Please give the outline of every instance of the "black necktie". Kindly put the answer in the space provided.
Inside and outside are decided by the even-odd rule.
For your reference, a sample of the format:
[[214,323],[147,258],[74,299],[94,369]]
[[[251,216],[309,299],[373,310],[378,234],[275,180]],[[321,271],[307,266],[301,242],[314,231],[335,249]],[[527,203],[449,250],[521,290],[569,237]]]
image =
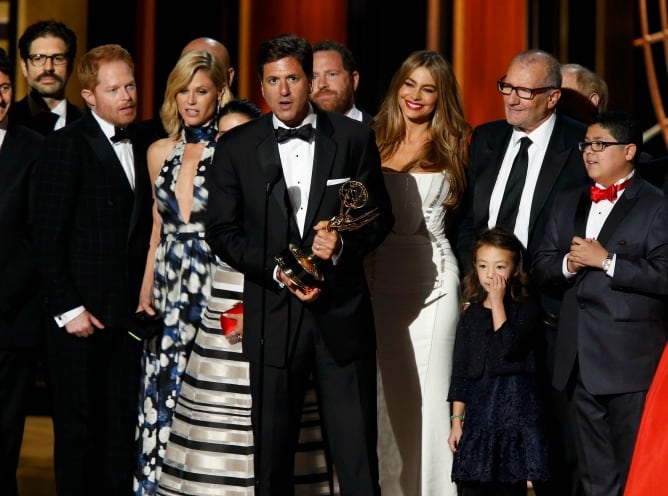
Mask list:
[[520,201],[526,178],[528,166],[528,149],[532,142],[529,137],[523,137],[521,140],[520,148],[513,162],[504,193],[498,215],[496,225],[507,228],[512,231],[514,229]]
[[110,138],[113,143],[115,143],[119,142],[123,140],[129,140],[131,139],[129,134],[127,128],[123,129],[120,128],[115,126],[114,128],[115,132],[114,136]]
[[314,134],[314,130],[311,124],[306,124],[302,126],[297,128],[286,128],[278,127],[275,131],[276,136],[278,143],[282,143],[294,138],[298,138],[308,142],[313,138]]

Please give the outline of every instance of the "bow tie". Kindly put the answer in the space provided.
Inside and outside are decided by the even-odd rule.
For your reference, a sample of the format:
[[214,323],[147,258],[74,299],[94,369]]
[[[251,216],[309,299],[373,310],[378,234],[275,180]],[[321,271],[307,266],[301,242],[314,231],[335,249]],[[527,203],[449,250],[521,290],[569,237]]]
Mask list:
[[314,130],[312,124],[306,124],[302,126],[297,128],[286,128],[278,127],[275,131],[276,136],[278,143],[283,143],[289,140],[294,138],[298,138],[308,142],[310,142],[314,135]]
[[117,143],[123,140],[131,140],[130,136],[127,129],[128,128],[122,129],[121,128],[114,126],[115,134],[110,138],[112,142],[113,143]]
[[607,200],[612,201],[616,199],[618,192],[622,191],[627,187],[631,180],[631,179],[617,185],[612,185],[607,188],[603,189],[593,184],[590,188],[590,197],[592,202],[596,203],[602,200]]

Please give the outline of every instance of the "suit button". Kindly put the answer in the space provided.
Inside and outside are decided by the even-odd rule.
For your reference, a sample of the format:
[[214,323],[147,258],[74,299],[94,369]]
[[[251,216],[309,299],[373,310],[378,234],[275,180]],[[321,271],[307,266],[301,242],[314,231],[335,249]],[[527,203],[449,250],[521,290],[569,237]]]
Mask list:
[[579,306],[580,309],[584,309],[585,308],[585,304],[584,303],[580,303]]

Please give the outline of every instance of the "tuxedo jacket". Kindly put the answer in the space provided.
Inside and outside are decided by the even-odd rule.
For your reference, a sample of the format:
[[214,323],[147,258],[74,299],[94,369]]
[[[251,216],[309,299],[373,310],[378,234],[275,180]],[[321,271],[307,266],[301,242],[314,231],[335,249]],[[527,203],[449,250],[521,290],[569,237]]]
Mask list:
[[[497,177],[512,135],[513,127],[503,120],[481,125],[475,129],[471,140],[469,160],[467,171],[467,192],[463,217],[456,236],[457,253],[462,271],[468,271],[470,255],[469,251],[476,232],[488,226],[490,199],[497,180]],[[550,138],[539,174],[531,204],[528,243],[527,249],[530,255],[534,252],[543,235],[547,218],[553,207],[554,201],[559,192],[587,183],[588,179],[581,154],[577,148],[577,143],[583,139],[586,129],[584,125],[568,117],[557,114],[554,128]]]
[[374,116],[370,114],[364,110],[362,109],[358,109],[361,111],[362,115],[362,121],[364,124],[371,125],[371,123],[373,120]]
[[82,305],[108,327],[120,327],[136,308],[145,265],[151,229],[151,192],[146,160],[147,149],[153,138],[153,134],[137,125],[129,125],[133,146],[136,185],[133,191],[112,146],[91,113],[87,112],[81,119],[47,136],[35,171],[35,234],[41,271],[45,280],[47,303],[50,314],[54,316]]
[[[32,94],[15,103],[10,108],[9,113],[11,124],[19,124],[34,130],[44,136],[53,132],[57,119],[39,96],[33,93]],[[69,99],[66,103],[67,107],[66,114],[66,125],[70,124],[83,116],[84,112],[78,107],[69,102]]]
[[573,236],[585,237],[586,222],[591,205],[587,186],[564,193],[554,205],[546,230],[546,234],[536,253],[532,270],[540,285],[563,286],[565,290],[561,310],[557,337],[553,385],[559,390],[564,390],[577,361],[585,388],[592,394],[617,394],[646,390],[649,386],[668,336],[668,315],[666,297],[668,293],[668,202],[663,193],[636,174],[611,211],[597,239],[608,252],[617,255],[612,279],[600,269],[586,268],[570,279],[563,277],[562,266],[564,257],[569,251]]
[[[315,153],[303,237],[299,231],[289,204],[271,113],[228,132],[219,140],[208,178],[210,191],[207,225],[207,240],[216,254],[245,275],[244,300],[244,352],[252,362],[259,359],[262,312],[262,298],[266,298],[265,312],[266,318],[264,356],[266,365],[285,366],[304,312],[309,312],[321,331],[323,340],[335,359],[342,361],[352,360],[375,350],[375,335],[370,300],[362,263],[364,256],[384,239],[394,222],[381,171],[379,154],[370,127],[342,115],[316,110]],[[323,291],[316,302],[304,305],[285,288],[280,288],[272,277],[276,263],[273,258],[293,243],[310,251],[315,232],[312,228],[318,221],[330,219],[340,213],[339,189],[346,179],[361,181],[368,189],[368,204],[362,211],[377,207],[379,215],[377,219],[357,231],[339,231],[344,246],[338,265],[328,261],[320,266],[325,279]],[[362,212],[353,210],[349,214],[354,217]],[[266,250],[263,249],[266,228]]]
[[41,303],[38,297],[40,285],[29,218],[30,177],[43,140],[41,135],[25,127],[11,124],[8,129],[0,150],[0,234],[0,302],[0,347],[25,346],[36,345],[39,341],[39,332],[42,316]]

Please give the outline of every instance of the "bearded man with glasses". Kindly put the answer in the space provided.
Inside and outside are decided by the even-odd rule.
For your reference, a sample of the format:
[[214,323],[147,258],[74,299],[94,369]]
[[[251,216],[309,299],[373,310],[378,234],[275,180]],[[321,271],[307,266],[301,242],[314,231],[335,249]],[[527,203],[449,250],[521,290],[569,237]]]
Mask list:
[[39,21],[27,27],[18,42],[21,69],[29,88],[29,94],[11,107],[10,116],[13,123],[23,125],[46,135],[74,121],[82,116],[82,110],[68,101],[65,95],[66,86],[73,69],[77,46],[77,39],[75,33],[63,23],[52,20]]
[[[561,65],[553,56],[544,51],[532,49],[520,53],[513,58],[507,71],[495,84],[502,97],[506,119],[479,125],[472,134],[468,168],[467,197],[455,244],[461,269],[468,270],[470,263],[469,252],[476,230],[501,225],[513,231],[533,256],[543,236],[548,216],[555,198],[560,192],[587,183],[587,177],[581,155],[576,148],[585,135],[585,125],[555,112],[561,93]],[[568,425],[565,397],[550,387],[553,365],[553,354],[561,294],[546,288],[539,288],[546,329],[537,331],[537,356],[542,358],[537,366],[544,375],[547,425],[551,448],[550,459],[552,480],[535,486],[537,496],[553,495],[566,496],[581,494],[578,486],[577,463]]]

